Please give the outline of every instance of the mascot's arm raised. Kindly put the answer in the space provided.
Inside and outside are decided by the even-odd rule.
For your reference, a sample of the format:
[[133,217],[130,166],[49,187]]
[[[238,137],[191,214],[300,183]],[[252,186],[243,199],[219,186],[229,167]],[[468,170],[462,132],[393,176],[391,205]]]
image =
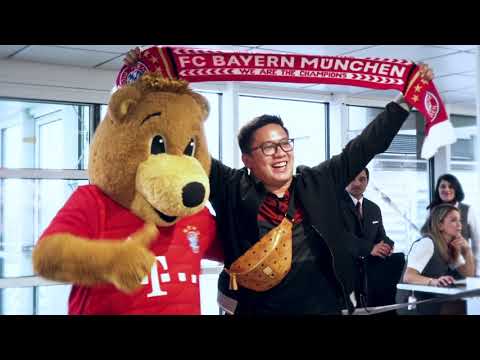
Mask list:
[[106,212],[106,203],[101,192],[93,186],[82,186],[76,190],[60,210],[42,235],[33,253],[33,266],[36,273],[43,277],[57,281],[64,281],[86,286],[103,283],[111,283],[124,292],[129,292],[140,286],[140,282],[149,272],[155,261],[155,257],[147,248],[150,243],[158,234],[157,226],[150,224],[145,226],[127,239],[100,239],[104,222],[102,214]]

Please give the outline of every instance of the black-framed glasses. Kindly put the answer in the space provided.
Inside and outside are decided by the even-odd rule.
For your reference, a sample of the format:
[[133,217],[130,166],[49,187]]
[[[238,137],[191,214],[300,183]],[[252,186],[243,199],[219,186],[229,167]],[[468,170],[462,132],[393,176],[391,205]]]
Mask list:
[[250,149],[251,153],[252,152],[258,149],[261,149],[264,155],[269,156],[270,156],[274,155],[277,151],[278,147],[279,147],[285,152],[290,152],[293,150],[294,146],[294,138],[289,138],[291,139],[285,139],[278,142],[272,142],[270,141],[263,143],[256,147]]

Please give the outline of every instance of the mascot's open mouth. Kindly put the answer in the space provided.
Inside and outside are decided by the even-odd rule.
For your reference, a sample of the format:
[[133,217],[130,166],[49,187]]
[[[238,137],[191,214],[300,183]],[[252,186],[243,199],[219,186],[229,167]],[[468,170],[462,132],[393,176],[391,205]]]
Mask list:
[[163,220],[168,223],[170,223],[176,220],[178,218],[175,216],[169,216],[161,212],[156,209],[154,209],[160,217]]

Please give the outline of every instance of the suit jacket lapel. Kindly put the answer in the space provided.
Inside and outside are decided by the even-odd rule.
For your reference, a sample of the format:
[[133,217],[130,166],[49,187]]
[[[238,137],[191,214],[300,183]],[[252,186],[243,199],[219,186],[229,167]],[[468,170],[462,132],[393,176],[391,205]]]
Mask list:
[[367,199],[364,198],[363,201],[363,225],[362,223],[365,232],[366,231],[365,226],[368,230],[369,229],[372,227],[367,225],[371,225],[371,214],[369,205]]

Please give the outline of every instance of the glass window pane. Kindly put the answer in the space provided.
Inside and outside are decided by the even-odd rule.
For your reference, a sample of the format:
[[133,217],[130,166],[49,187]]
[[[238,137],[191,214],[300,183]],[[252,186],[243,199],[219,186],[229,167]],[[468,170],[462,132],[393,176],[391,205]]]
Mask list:
[[6,128],[2,129],[2,166],[8,168],[13,168],[20,167],[22,162],[21,155],[22,157],[22,150],[21,141],[22,135],[21,130],[21,126],[17,124]]
[[[16,277],[33,275],[31,252],[36,241],[71,194],[80,185],[87,185],[87,180],[38,180],[16,179],[2,179],[1,183],[2,193],[1,211],[2,237],[2,247],[0,269],[0,277]],[[34,294],[32,288],[13,288],[2,290],[0,298],[2,313],[7,314],[29,314],[32,310]],[[54,290],[55,296],[50,298],[54,305],[49,305],[48,290],[39,290],[41,294],[46,293],[41,297],[44,308],[51,306],[58,306],[57,295],[64,294],[67,290]]]
[[108,106],[106,105],[101,105],[100,108],[100,120],[102,121],[106,115],[108,110]]
[[0,315],[64,315],[68,314],[68,298],[70,293],[71,285],[55,285],[55,286],[23,287],[19,288],[11,287],[13,288],[0,289],[0,301],[2,298],[5,300],[0,302]]
[[[422,226],[427,216],[426,206],[429,202],[429,168],[428,161],[419,158],[417,154],[419,153],[416,128],[418,122],[417,118],[418,114],[414,111],[406,121],[386,152],[375,157],[368,166],[370,173],[370,181],[364,196],[373,201],[381,208],[384,225],[386,233],[395,243],[394,251],[407,253],[412,242],[419,237],[418,229]],[[348,106],[348,136],[349,140],[359,134],[383,109],[353,106]]]
[[[206,120],[204,128],[210,154],[217,159],[220,157],[220,110],[221,94],[198,91],[209,101],[210,112],[208,117]],[[201,310],[201,315],[218,315],[219,311],[219,308],[217,304],[217,287],[218,275],[214,274],[205,274],[200,276],[200,288]],[[219,266],[220,264],[214,261],[202,260],[201,265],[202,268]],[[216,214],[208,202],[207,206],[212,214]]]
[[6,288],[4,289],[0,289],[0,315],[30,315],[34,314],[34,288]]
[[276,115],[281,117],[285,126],[288,130],[291,138],[296,138],[295,145],[295,166],[301,165],[314,166],[325,160],[325,130],[326,106],[322,103],[272,98],[245,96],[240,96],[239,101],[239,126],[241,127],[255,117],[265,114]]
[[201,311],[201,315],[219,315],[219,307],[217,303],[217,287],[218,279],[219,275],[215,274],[204,274],[200,276],[200,289]]
[[42,286],[36,288],[37,294],[36,310],[35,314],[40,315],[64,315],[68,314],[68,300],[71,288],[71,285],[61,285],[57,286]]
[[63,161],[64,155],[62,152],[63,143],[60,141],[46,141],[49,139],[63,139],[62,132],[63,129],[61,120],[57,120],[39,125],[39,168],[44,169],[50,168],[51,169],[63,169]]
[[220,133],[219,135],[220,128],[219,124],[220,120],[219,107],[220,107],[221,95],[217,93],[199,92],[209,101],[210,111],[209,115],[206,120],[204,128],[210,154],[215,158],[219,159],[220,149]]
[[74,169],[86,169],[88,161],[88,155],[89,117],[89,107],[85,105],[0,100],[0,128],[2,135],[7,140],[2,140],[2,166],[12,168]]
[[2,238],[4,266],[2,277],[32,276],[31,251],[35,242],[71,194],[78,186],[87,184],[87,180],[39,180],[17,179],[2,179],[2,186],[1,220],[2,230]]
[[[28,169],[41,169],[39,178],[43,169],[81,169],[86,169],[88,161],[89,119],[89,106],[80,104],[54,103],[27,101],[0,100],[0,133],[1,167],[22,170],[28,174]],[[87,180],[61,180],[2,178],[0,182],[0,278],[13,278],[33,275],[31,260],[31,253],[35,242],[56,213],[77,186],[81,184],[87,184]],[[0,289],[0,314],[34,314],[40,305],[42,311],[54,313],[66,313],[65,308],[60,309],[56,302],[68,292],[65,287],[57,287],[56,293],[49,296],[43,296],[48,293],[42,288],[25,288]],[[50,299],[53,303],[50,310],[46,310]]]
[[464,116],[451,114],[450,119],[454,127],[457,138],[457,142],[451,145],[450,160],[450,172],[457,177],[461,184],[465,194],[464,202],[468,204],[475,204],[480,195],[480,191],[478,186],[477,161],[475,157],[475,146],[477,130],[476,117],[472,116]]

